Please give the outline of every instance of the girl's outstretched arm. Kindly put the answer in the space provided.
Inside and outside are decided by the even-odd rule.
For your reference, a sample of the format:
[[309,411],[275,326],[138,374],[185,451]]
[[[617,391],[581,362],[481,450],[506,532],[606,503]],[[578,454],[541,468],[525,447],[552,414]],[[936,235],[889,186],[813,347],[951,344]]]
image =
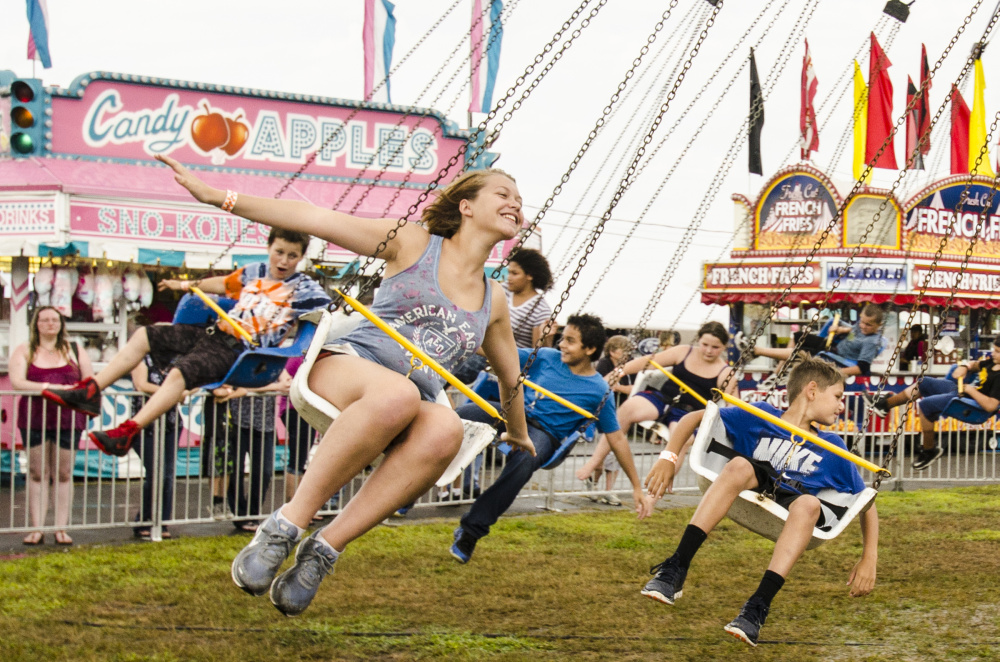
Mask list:
[[[240,194],[231,212],[240,216],[269,226],[302,232],[333,243],[355,253],[372,256],[392,228],[396,227],[397,221],[392,219],[372,219],[362,218],[318,207],[307,202],[266,198]],[[225,203],[226,191],[209,186],[176,160],[163,154],[155,157],[174,171],[176,181],[190,192],[198,201],[218,207]],[[407,242],[406,238],[419,233],[426,239],[427,232],[415,224],[407,223],[379,254],[380,258],[392,262],[398,257],[400,246],[418,244],[413,248],[422,251],[426,242]]]
[[535,450],[527,432],[527,426],[524,410],[523,386],[517,390],[516,397],[510,398],[521,370],[518,351],[514,340],[505,296],[498,284],[492,283],[492,319],[486,331],[482,346],[483,351],[498,378],[501,404],[511,402],[504,414],[507,420],[506,440],[526,450],[534,456]]

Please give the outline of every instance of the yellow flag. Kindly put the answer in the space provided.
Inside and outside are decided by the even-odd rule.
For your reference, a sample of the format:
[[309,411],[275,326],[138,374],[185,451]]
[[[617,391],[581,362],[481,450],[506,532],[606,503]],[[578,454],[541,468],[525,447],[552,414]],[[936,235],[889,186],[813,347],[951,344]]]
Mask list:
[[987,142],[986,118],[984,98],[985,82],[981,59],[975,59],[974,97],[969,124],[969,159],[968,163],[970,173],[975,167],[981,151],[985,147],[985,151],[976,172],[991,178],[995,176],[991,167],[990,158]]
[[[867,116],[867,103],[868,89],[863,77],[859,64],[855,60],[854,65],[854,98],[853,114],[854,128],[854,144],[853,175],[855,180],[859,179],[866,166],[865,156],[866,144]],[[870,183],[871,177],[870,170],[864,184]]]

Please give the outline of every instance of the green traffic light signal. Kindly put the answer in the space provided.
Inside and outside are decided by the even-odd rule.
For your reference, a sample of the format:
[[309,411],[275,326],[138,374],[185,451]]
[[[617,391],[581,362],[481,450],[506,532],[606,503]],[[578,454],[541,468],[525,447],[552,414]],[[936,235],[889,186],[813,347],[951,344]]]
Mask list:
[[31,137],[27,134],[18,132],[13,134],[10,140],[11,148],[19,154],[30,154],[34,149],[34,143]]

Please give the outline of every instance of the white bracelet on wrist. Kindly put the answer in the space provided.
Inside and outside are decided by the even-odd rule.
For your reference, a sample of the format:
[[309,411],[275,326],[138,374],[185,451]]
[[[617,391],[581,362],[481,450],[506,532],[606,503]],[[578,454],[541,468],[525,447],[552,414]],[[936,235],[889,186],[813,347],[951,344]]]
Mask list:
[[668,450],[664,450],[659,454],[659,458],[670,462],[676,465],[678,461],[678,455],[672,451]]

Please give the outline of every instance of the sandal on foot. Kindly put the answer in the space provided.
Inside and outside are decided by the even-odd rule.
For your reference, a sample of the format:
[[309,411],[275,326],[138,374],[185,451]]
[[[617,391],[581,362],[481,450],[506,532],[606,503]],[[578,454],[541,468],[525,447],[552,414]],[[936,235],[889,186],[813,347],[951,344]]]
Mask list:
[[27,546],[36,546],[44,544],[44,533],[36,531],[31,533],[30,533],[23,539],[22,543]]
[[251,520],[234,523],[234,525],[238,531],[244,532],[255,533],[260,525],[260,522]]
[[59,531],[55,533],[55,541],[57,545],[70,546],[74,544],[73,539],[64,531]]

